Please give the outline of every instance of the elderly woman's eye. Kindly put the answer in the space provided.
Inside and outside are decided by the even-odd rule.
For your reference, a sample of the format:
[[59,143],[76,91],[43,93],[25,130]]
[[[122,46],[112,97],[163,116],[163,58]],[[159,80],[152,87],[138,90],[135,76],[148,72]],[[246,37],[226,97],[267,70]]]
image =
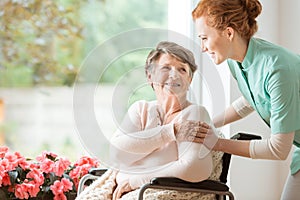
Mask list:
[[186,68],[181,68],[180,70],[183,72],[187,72]]

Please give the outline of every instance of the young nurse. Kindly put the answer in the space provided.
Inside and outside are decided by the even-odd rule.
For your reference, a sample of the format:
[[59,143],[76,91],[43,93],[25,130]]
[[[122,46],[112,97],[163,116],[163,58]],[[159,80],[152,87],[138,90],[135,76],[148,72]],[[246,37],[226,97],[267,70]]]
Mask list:
[[285,160],[294,144],[295,148],[290,167],[291,171],[286,183],[281,199],[284,200],[294,200],[300,198],[300,83],[300,56],[284,48],[253,36],[257,30],[257,26],[256,17],[261,13],[262,7],[258,0],[201,0],[192,13],[201,43],[202,50],[210,56],[216,65],[226,61],[230,69],[231,73],[236,80],[243,96],[236,100],[230,107],[226,109],[222,115],[214,119],[214,126],[219,127],[240,119],[255,110],[271,129],[271,134],[270,139],[246,141],[239,141],[220,138],[216,138],[212,128],[205,124],[206,129],[199,129],[194,141],[206,144],[212,139],[217,141],[214,146],[210,146],[212,149],[255,159]]

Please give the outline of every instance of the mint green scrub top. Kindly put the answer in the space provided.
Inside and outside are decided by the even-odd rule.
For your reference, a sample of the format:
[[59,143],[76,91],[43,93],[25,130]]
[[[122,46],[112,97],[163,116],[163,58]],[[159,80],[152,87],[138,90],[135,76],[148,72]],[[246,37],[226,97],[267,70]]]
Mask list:
[[249,44],[246,55],[242,63],[229,59],[227,61],[232,74],[237,81],[239,89],[247,100],[271,129],[271,134],[295,132],[294,143],[296,147],[292,157],[291,170],[292,175],[300,169],[300,55],[295,54],[284,48],[273,44],[264,40],[256,38],[251,38]]

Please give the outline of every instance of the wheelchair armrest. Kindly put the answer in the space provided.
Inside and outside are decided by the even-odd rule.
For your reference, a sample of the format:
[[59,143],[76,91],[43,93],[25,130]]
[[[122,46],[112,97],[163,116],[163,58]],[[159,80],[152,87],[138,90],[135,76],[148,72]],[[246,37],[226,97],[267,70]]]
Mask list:
[[88,173],[95,176],[102,176],[107,170],[108,169],[102,168],[91,168]]
[[198,182],[191,182],[185,181],[181,179],[173,177],[156,177],[151,180],[150,185],[155,186],[168,186],[182,188],[186,188],[201,189],[205,190],[224,191],[229,191],[229,187],[225,184],[221,182],[212,180],[206,180]]
[[78,185],[78,189],[77,194],[79,197],[79,194],[83,191],[85,186],[88,185],[89,185],[95,180],[99,177],[103,175],[107,170],[108,169],[100,168],[91,168],[88,173],[83,176],[80,180]]
[[232,136],[231,139],[244,140],[259,140],[263,138],[261,136],[247,133],[239,132],[241,133],[238,133]]

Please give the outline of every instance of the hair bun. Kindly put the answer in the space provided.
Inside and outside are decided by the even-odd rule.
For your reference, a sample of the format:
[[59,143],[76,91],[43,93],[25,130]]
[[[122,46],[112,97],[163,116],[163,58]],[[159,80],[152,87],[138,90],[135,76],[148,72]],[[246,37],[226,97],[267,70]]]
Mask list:
[[242,3],[249,16],[249,20],[252,21],[254,21],[257,16],[258,18],[258,14],[259,16],[262,10],[262,6],[261,3],[257,0],[241,0]]

